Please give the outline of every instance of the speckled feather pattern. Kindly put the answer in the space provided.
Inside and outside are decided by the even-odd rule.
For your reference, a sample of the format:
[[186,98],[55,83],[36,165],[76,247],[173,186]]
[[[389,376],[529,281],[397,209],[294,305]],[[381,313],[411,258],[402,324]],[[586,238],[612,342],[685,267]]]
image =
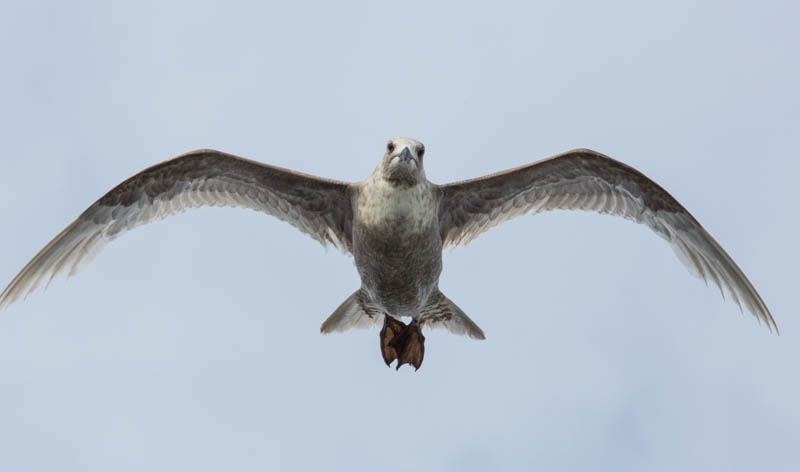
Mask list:
[[765,322],[770,329],[778,329],[765,303],[742,271],[729,255],[684,207],[664,189],[635,169],[599,153],[585,149],[578,149],[521,167],[475,179],[446,185],[439,188],[440,196],[439,214],[441,238],[445,247],[466,244],[489,229],[519,215],[559,209],[566,210],[583,210],[619,216],[646,225],[671,244],[672,248],[690,272],[717,285],[724,296],[726,292],[740,307],[744,306],[760,321]]
[[620,216],[646,225],[669,242],[683,263],[695,274],[713,283],[771,328],[778,329],[766,305],[740,268],[690,213],[665,190],[633,168],[594,151],[578,149],[531,164],[476,179],[439,186],[426,180],[422,166],[424,145],[407,137],[391,140],[380,165],[367,180],[351,184],[319,178],[209,150],[195,151],[146,169],[112,189],[59,234],[30,261],[0,295],[0,310],[35,288],[42,280],[63,272],[73,274],[114,237],[134,227],[194,207],[210,205],[236,206],[254,209],[286,221],[324,245],[331,243],[353,254],[362,284],[322,326],[323,333],[376,324],[387,314],[396,317],[411,316],[425,326],[438,326],[482,340],[483,332],[458,307],[437,289],[442,266],[442,248],[467,243],[492,227],[519,215],[558,209],[583,210]]
[[201,150],[189,153],[149,168],[124,181],[97,201],[38,253],[12,281],[0,296],[0,309],[35,289],[45,277],[50,279],[63,270],[72,276],[107,243],[128,229],[192,208],[204,206],[227,206],[248,208],[267,213],[291,224],[324,245],[331,243],[349,252],[351,245],[352,214],[348,184],[310,176],[211,150]]
[[420,311],[428,302],[429,296],[438,291],[438,280],[442,267],[441,257],[442,245],[438,230],[438,214],[434,188],[427,180],[409,188],[395,187],[376,174],[355,187],[355,218],[353,230],[354,259],[362,281],[362,289],[367,304],[392,315],[418,317]]

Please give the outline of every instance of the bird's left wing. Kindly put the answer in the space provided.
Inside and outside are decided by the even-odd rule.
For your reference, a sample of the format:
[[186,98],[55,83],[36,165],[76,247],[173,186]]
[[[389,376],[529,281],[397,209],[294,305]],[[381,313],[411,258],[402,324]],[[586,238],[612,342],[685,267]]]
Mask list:
[[744,305],[760,321],[777,330],[776,324],[763,300],[737,264],[688,211],[665,190],[637,170],[594,151],[578,149],[524,166],[479,178],[441,186],[439,214],[440,233],[445,246],[465,244],[490,228],[521,214],[560,209],[584,210],[621,216],[639,223],[644,223],[669,242],[681,260],[691,272],[727,291],[740,307]]
[[316,177],[248,160],[214,150],[200,150],[188,153],[144,170],[115,187],[91,206],[41,250],[21,271],[0,295],[0,309],[36,288],[43,278],[65,271],[71,276],[86,263],[107,243],[123,232],[138,226],[191,208],[203,206],[229,206],[249,208],[267,213],[291,224],[324,245],[330,243],[347,251],[351,250],[352,211],[348,184]]

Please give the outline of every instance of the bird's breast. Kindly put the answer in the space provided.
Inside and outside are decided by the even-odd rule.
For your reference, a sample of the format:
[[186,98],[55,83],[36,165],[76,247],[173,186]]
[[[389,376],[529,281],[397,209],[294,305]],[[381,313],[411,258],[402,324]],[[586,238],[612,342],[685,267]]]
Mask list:
[[438,221],[437,205],[432,186],[427,181],[410,187],[401,187],[395,186],[382,179],[377,179],[364,185],[356,203],[357,219],[359,223],[371,228],[380,228],[386,231],[392,231],[406,233],[420,233],[425,232]]

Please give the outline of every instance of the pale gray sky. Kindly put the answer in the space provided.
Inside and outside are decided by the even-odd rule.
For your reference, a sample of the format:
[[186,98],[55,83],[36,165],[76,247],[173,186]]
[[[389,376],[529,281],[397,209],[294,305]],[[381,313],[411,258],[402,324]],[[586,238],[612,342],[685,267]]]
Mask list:
[[119,471],[164,470],[796,470],[800,461],[800,320],[796,303],[798,138],[800,134],[799,4],[795,2],[520,2],[173,2],[70,2],[3,0],[0,4],[0,125],[4,157],[0,181],[0,284],[5,284],[51,238],[103,193],[138,170],[191,149],[209,147],[327,177],[359,181],[373,170],[389,137],[410,136],[425,142],[427,177],[441,183],[487,174],[577,147],[590,147],[636,167],[674,194],[736,259],[765,299],[783,332],[776,336],[686,272],[666,243],[647,229],[624,220],[583,213],[553,213],[515,219],[445,256],[441,288],[485,330],[488,340],[479,342],[436,331],[427,336],[425,364],[420,371],[387,369],[380,358],[377,329],[322,337],[318,326],[360,283],[351,258],[319,245],[278,220],[246,210],[201,209],[138,229],[113,242],[84,272],[0,313],[0,470]]

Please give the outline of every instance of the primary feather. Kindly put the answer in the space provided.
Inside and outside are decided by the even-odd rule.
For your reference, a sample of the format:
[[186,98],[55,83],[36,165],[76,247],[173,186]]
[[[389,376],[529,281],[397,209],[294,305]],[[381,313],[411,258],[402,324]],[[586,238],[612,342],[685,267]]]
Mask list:
[[191,152],[144,170],[115,187],[90,207],[43,248],[20,272],[0,295],[0,310],[33,290],[46,278],[50,280],[63,271],[72,276],[108,243],[122,233],[135,227],[192,208],[204,206],[225,206],[249,208],[272,215],[291,224],[324,245],[329,243],[350,252],[352,240],[350,229],[351,216],[348,184],[311,176],[288,170],[255,162],[213,150],[200,150]]

